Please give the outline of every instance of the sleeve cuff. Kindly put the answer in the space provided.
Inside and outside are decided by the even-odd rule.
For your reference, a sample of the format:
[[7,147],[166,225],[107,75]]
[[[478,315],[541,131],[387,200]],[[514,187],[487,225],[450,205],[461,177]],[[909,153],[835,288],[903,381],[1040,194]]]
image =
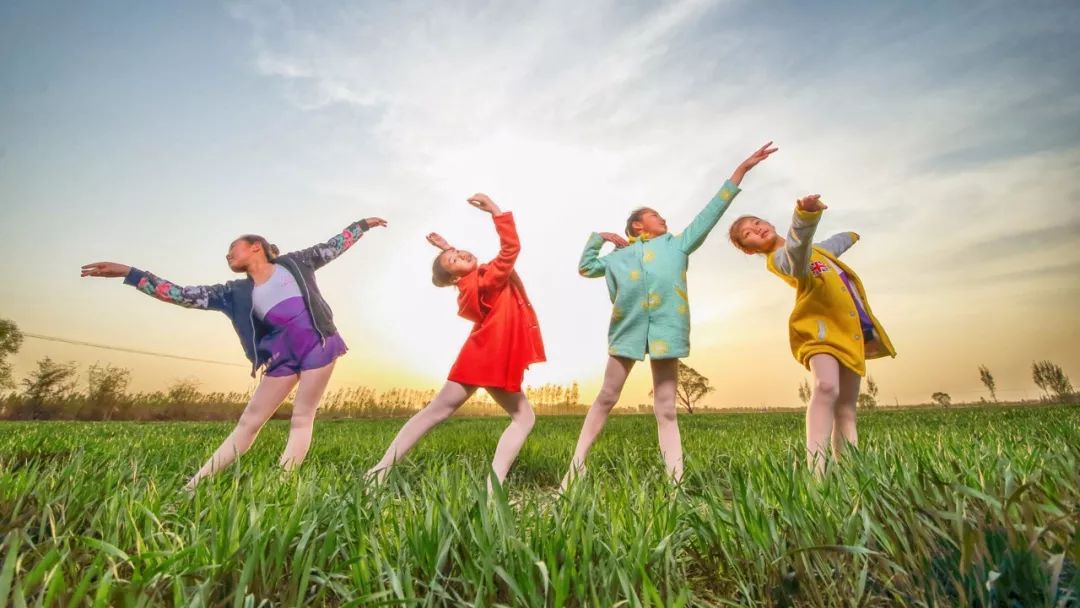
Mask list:
[[732,199],[742,190],[737,186],[728,178],[718,192],[717,196],[722,199],[730,201]]
[[822,214],[821,210],[811,212],[805,211],[796,207],[795,212],[795,217],[801,220],[806,221],[815,221],[819,219]]
[[357,222],[358,227],[360,228],[361,232],[365,232],[369,230],[371,228],[370,227],[367,222],[366,219],[362,219]]
[[134,267],[131,267],[128,274],[124,277],[124,284],[132,286],[137,286],[139,281],[145,273],[141,270]]

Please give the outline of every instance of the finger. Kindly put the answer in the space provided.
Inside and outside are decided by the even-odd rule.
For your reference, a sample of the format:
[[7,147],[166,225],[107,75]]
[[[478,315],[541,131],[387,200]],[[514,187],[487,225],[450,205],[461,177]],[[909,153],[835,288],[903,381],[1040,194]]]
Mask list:
[[764,151],[770,147],[773,143],[773,141],[769,141],[758,149],[759,152]]

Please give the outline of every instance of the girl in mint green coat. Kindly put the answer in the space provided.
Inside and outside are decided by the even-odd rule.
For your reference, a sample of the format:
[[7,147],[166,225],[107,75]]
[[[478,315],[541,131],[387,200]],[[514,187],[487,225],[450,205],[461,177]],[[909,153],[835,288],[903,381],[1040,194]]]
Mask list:
[[[678,482],[682,476],[682,449],[676,417],[676,399],[678,359],[689,355],[690,312],[687,291],[686,273],[689,255],[701,245],[739,191],[742,179],[749,170],[777,150],[769,142],[740,164],[718,192],[683,232],[673,235],[668,232],[666,221],[652,208],[637,209],[628,218],[625,230],[630,242],[613,233],[593,233],[588,240],[579,265],[579,273],[586,277],[605,277],[613,306],[609,329],[609,356],[602,389],[586,416],[569,471],[563,481],[564,488],[575,475],[584,471],[584,461],[591,446],[601,431],[611,410],[617,402],[629,373],[635,362],[650,356],[654,386],[654,409],[658,424],[659,442],[669,475]],[[614,243],[616,250],[604,256],[599,255],[604,242]]]

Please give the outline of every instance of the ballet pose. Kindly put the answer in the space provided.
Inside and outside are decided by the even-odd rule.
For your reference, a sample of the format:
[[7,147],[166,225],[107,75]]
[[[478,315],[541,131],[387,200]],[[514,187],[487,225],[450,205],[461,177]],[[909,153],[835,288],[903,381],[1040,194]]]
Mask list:
[[789,321],[789,337],[793,356],[812,372],[814,380],[811,399],[806,411],[806,444],[808,463],[819,474],[824,471],[830,440],[834,458],[839,459],[845,445],[857,445],[856,406],[867,359],[896,355],[890,339],[872,311],[864,288],[858,275],[838,258],[860,238],[855,232],[841,232],[815,244],[813,237],[826,206],[816,194],[798,199],[787,238],[781,237],[769,222],[754,216],[739,217],[728,231],[732,243],[745,254],[763,254],[768,270],[796,289],[795,305]]
[[226,467],[250,448],[262,427],[296,386],[289,436],[279,463],[288,471],[300,465],[309,450],[315,415],[336,361],[347,349],[333,322],[331,309],[320,293],[315,277],[315,271],[345,252],[372,227],[387,226],[386,221],[375,217],[354,222],[327,241],[306,249],[279,255],[277,248],[259,235],[244,235],[232,242],[225,257],[230,269],[247,276],[221,284],[201,286],[180,286],[141,269],[110,262],[99,262],[82,266],[81,276],[124,278],[124,283],[162,301],[190,308],[219,311],[229,318],[251,365],[252,378],[260,368],[265,372],[233,431],[184,487],[190,492],[201,479]]
[[430,430],[450,417],[478,388],[484,388],[510,416],[511,422],[499,439],[491,467],[501,484],[533,427],[535,416],[531,405],[522,391],[523,374],[530,364],[545,361],[544,347],[536,315],[514,266],[520,251],[520,244],[512,214],[501,210],[487,195],[479,193],[466,200],[474,207],[491,214],[500,242],[500,250],[495,260],[479,265],[475,256],[469,252],[452,247],[438,234],[432,233],[426,239],[441,250],[434,260],[432,282],[439,287],[455,286],[458,291],[458,315],[474,323],[473,327],[449,373],[447,381],[433,400],[405,423],[380,460],[367,474],[381,481],[393,464],[399,460]]
[[[681,233],[670,234],[666,220],[654,209],[645,207],[634,210],[627,219],[625,229],[629,241],[613,233],[594,233],[589,237],[579,263],[579,273],[587,278],[605,277],[610,299],[613,305],[608,332],[609,350],[602,388],[587,413],[573,456],[570,468],[562,483],[564,489],[576,475],[584,472],[587,454],[602,430],[634,364],[649,355],[653,379],[654,409],[658,426],[659,443],[668,474],[676,481],[681,480],[683,469],[681,440],[676,415],[676,398],[678,359],[689,356],[690,314],[686,272],[690,255],[699,248],[740,190],[740,185],[747,172],[776,151],[770,142],[757,150],[737,167],[713,198]],[[614,243],[616,250],[601,257],[600,251],[605,242]]]

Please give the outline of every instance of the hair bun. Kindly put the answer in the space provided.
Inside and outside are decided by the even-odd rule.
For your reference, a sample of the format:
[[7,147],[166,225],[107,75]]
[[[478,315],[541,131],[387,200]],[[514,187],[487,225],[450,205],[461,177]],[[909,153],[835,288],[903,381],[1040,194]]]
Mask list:
[[278,246],[274,244],[270,244],[269,249],[270,249],[270,253],[275,257],[279,255],[280,253]]

